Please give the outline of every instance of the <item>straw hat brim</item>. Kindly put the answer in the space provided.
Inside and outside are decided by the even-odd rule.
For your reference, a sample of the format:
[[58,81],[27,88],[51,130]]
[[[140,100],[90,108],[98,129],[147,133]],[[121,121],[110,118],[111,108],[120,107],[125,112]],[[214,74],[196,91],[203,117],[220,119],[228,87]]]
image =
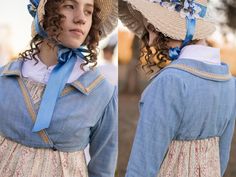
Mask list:
[[[110,34],[117,25],[118,23],[118,1],[116,0],[94,0],[95,5],[101,10],[98,14],[98,16],[101,21],[100,31],[102,32],[101,37],[102,38],[106,37],[109,33]],[[46,3],[47,3],[47,0],[40,0],[40,2],[37,11],[39,20],[42,24],[44,16],[45,12],[44,8]],[[33,37],[37,34],[35,29],[34,22],[32,24],[32,35]]]
[[[161,6],[157,3],[152,3],[145,0],[119,0],[119,17],[124,24],[125,25],[138,36],[141,37],[143,34],[145,27],[143,21],[143,17],[150,23],[159,31],[165,35],[173,39],[180,40],[184,40],[186,36],[186,19],[180,16],[180,13],[168,9]],[[200,18],[196,20],[196,24],[195,33],[192,40],[199,39],[204,39],[210,35],[214,32],[216,28],[214,23],[210,21],[206,18],[202,19]]]

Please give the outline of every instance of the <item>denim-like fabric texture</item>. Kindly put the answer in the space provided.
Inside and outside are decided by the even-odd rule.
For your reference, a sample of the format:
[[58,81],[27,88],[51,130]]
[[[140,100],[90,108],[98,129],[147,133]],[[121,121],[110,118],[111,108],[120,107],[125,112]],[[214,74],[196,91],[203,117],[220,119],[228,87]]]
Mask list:
[[196,140],[216,137],[220,137],[220,155],[221,173],[223,177],[229,159],[230,147],[235,124],[236,112],[236,87],[235,78],[230,77],[228,65],[222,63],[220,66],[207,64],[197,61],[185,59],[178,59],[169,66],[179,65],[189,67],[192,71],[173,67],[168,67],[156,75],[152,80],[143,93],[140,102],[140,117],[127,170],[126,177],[156,177],[159,172],[162,163],[169,146],[172,140]]
[[0,135],[26,146],[40,148],[55,148],[60,151],[67,152],[72,152],[82,150],[90,143],[91,160],[88,167],[88,172],[90,177],[96,177],[100,176],[105,177],[109,177],[114,176],[117,158],[118,148],[118,143],[117,92],[117,88],[113,86],[107,81],[105,79],[99,80],[100,74],[97,69],[91,70],[86,72],[78,78],[78,80],[66,86],[74,88],[58,98],[50,127],[44,130],[49,140],[48,144],[36,133],[31,132],[34,123],[29,113],[28,105],[33,103],[26,103],[18,81],[21,77],[22,60],[17,60],[0,69],[1,76],[0,77],[0,107],[1,116],[0,123]]

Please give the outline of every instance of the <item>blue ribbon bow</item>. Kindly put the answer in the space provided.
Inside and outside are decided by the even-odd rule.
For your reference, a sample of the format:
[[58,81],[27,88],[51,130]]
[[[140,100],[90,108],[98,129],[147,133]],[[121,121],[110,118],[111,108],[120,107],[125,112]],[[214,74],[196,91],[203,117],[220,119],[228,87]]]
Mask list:
[[49,127],[51,122],[57,99],[66,84],[69,77],[72,71],[78,57],[82,58],[83,59],[84,57],[83,52],[88,52],[86,49],[82,48],[74,49],[70,49],[62,46],[58,46],[58,63],[52,71],[52,73],[51,73],[43,95],[42,98],[38,112],[37,116],[36,121],[32,130],[32,132],[37,132],[44,129]]

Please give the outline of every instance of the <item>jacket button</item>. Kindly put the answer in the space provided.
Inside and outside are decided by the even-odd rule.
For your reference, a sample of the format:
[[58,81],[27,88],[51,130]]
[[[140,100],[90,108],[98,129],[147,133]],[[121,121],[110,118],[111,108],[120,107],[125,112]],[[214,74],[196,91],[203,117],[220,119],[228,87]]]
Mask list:
[[54,151],[56,151],[58,150],[54,147],[52,147],[53,152]]

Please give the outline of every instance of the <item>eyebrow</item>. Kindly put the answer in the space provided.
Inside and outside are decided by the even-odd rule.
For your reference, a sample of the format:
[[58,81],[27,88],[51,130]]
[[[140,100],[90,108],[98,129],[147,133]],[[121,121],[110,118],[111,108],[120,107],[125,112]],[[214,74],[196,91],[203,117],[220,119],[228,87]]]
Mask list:
[[[78,4],[79,4],[78,1],[74,0],[65,0],[65,2],[70,1],[73,3]],[[88,3],[86,3],[85,6],[92,7],[94,7],[94,4]]]
[[93,4],[87,3],[86,2],[85,6],[92,7],[93,9],[94,5]]

